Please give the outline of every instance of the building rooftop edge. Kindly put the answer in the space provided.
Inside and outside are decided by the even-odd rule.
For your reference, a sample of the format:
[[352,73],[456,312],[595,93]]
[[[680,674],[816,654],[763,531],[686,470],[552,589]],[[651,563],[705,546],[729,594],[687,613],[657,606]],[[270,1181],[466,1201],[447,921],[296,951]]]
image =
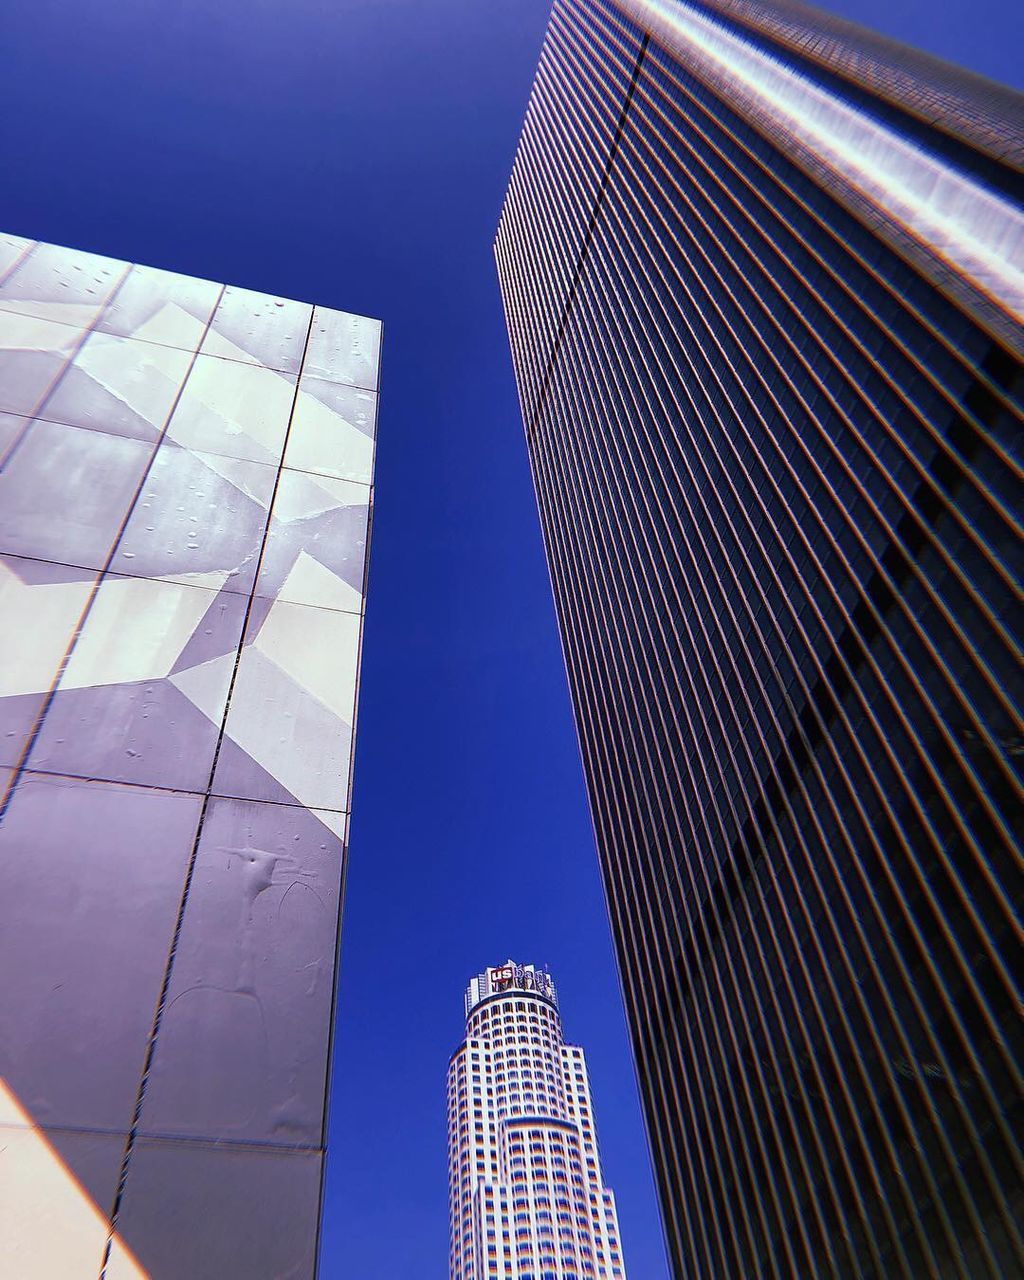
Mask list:
[[[786,48],[844,78],[996,160],[1018,169],[1024,162],[1024,95],[1014,88],[836,14],[796,0],[701,0],[699,7]],[[647,29],[659,12],[658,0],[613,0],[618,8]]]
[[557,989],[548,969],[531,964],[522,965],[509,958],[502,964],[489,967],[471,978],[465,991],[464,1010],[467,1020],[478,1005],[495,995],[506,995],[514,992],[534,995],[546,1000],[558,1010]]

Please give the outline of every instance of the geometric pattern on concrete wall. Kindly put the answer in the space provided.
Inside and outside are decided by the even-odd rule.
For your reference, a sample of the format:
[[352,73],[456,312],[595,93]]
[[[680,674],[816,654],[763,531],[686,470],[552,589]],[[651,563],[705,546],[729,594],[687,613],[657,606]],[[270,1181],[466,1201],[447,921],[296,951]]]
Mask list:
[[32,1280],[313,1277],[316,1262],[326,1096],[372,493],[380,321],[0,235],[0,976],[0,1275]]

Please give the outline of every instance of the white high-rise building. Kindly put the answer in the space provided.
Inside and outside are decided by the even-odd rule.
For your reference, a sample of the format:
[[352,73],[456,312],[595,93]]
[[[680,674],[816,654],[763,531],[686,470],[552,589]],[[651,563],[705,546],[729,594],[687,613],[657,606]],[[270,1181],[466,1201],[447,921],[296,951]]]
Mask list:
[[451,1058],[448,1074],[448,1124],[451,1280],[625,1280],[614,1196],[603,1181],[585,1059],[581,1048],[564,1043],[555,987],[548,972],[509,961],[472,979],[465,995],[466,1038]]

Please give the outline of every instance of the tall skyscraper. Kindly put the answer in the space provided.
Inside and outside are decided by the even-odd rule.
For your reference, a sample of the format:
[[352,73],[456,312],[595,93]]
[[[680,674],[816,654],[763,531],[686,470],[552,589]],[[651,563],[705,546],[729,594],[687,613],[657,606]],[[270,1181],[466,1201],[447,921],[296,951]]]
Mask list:
[[1023,971],[1012,904],[1019,891],[1022,740],[1018,668],[1024,247],[1020,168],[1024,153],[1024,102],[1010,91],[788,0],[556,0],[498,232],[496,252],[544,535],[671,1255],[679,1278],[1000,1276],[1021,1275],[1020,1044],[1015,981]]
[[447,1075],[450,1226],[449,1280],[625,1280],[614,1194],[604,1184],[585,1059],[581,1048],[564,1043],[555,986],[548,972],[510,960],[471,979],[465,998],[466,1038],[451,1058]]
[[348,816],[376,416],[379,321],[7,236],[0,241],[0,1277],[22,1280],[310,1280],[316,1267],[327,1077]]

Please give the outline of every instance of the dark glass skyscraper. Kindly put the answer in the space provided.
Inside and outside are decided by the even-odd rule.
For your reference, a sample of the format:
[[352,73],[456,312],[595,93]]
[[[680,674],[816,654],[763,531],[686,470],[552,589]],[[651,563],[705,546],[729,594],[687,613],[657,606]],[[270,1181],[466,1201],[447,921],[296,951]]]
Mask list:
[[1024,246],[1019,174],[1024,145],[1020,96],[802,6],[737,0],[556,0],[495,246],[535,481],[671,1255],[678,1277],[992,1277],[1024,1274],[1019,1222],[1022,1179],[1013,1115],[1021,1095],[1014,978],[1022,972],[1013,912],[1020,885],[1019,583]]

